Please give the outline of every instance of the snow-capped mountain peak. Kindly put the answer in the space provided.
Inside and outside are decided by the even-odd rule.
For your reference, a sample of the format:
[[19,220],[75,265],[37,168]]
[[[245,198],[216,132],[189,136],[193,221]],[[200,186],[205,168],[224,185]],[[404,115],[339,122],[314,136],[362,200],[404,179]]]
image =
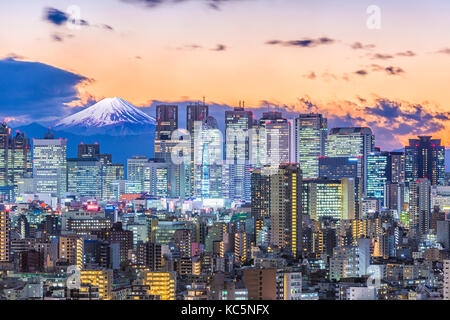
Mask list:
[[67,117],[56,123],[55,128],[56,130],[72,132],[79,134],[84,134],[88,135],[95,134],[125,135],[132,134],[138,134],[154,130],[156,122],[154,118],[150,116],[128,102],[118,97],[104,99],[89,107],[77,113]]
[[123,123],[144,124],[155,124],[155,119],[151,117],[126,101],[117,97],[112,98],[107,98],[75,114],[63,119],[56,124],[57,127],[61,126],[70,127],[79,125],[93,127],[102,127],[111,125],[115,125]]

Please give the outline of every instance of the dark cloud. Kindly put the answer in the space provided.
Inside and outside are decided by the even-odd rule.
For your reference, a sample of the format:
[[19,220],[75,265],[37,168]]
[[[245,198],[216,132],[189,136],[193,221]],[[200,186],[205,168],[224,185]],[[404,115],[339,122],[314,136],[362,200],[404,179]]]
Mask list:
[[359,70],[358,70],[354,72],[356,74],[361,76],[365,76],[369,74],[368,73],[366,70],[361,70],[363,69]]
[[224,51],[228,48],[226,46],[222,44],[218,44],[216,47],[216,48],[211,49],[211,51]]
[[2,76],[0,79],[0,117],[14,117],[22,120],[43,121],[49,121],[53,118],[63,117],[72,111],[70,107],[65,106],[64,104],[74,102],[79,100],[76,86],[81,84],[86,81],[90,81],[86,77],[47,65],[42,63],[18,61],[12,58],[7,58],[0,61],[0,73]]
[[60,26],[66,23],[69,19],[68,15],[66,13],[59,10],[55,8],[45,8],[44,11],[44,19],[49,22],[54,24]]
[[[58,9],[50,7],[44,8],[44,20],[57,26],[62,26],[70,22],[71,19],[68,13],[62,11]],[[74,21],[77,25],[87,27],[92,27],[104,29],[105,30],[112,31],[115,29],[111,25],[105,24],[101,24],[99,25],[95,24],[91,25],[88,21],[81,19],[76,20],[78,21]],[[57,41],[62,41],[64,37],[58,36],[53,38]]]
[[372,49],[376,47],[374,44],[363,44],[360,42],[357,42],[353,43],[350,47],[355,50],[364,49]]
[[365,114],[373,115],[381,119],[378,123],[383,123],[379,131],[386,131],[396,135],[409,135],[430,134],[442,130],[445,125],[441,122],[450,120],[450,112],[445,113],[439,112],[432,113],[426,110],[426,108],[420,104],[403,106],[401,103],[385,99],[380,99],[375,107],[366,107],[364,110]]
[[62,36],[57,34],[54,34],[51,36],[53,40],[57,42],[61,42],[63,41],[63,37]]
[[187,44],[181,47],[178,47],[175,49],[180,50],[193,50],[202,49],[203,47],[201,45],[197,44]]
[[398,67],[388,66],[390,67],[386,67],[385,70],[388,73],[386,74],[393,75],[397,75],[401,74],[405,72],[402,68]]
[[442,49],[436,52],[439,53],[446,54],[450,55],[450,48],[446,48]]
[[387,54],[382,54],[378,53],[373,55],[372,54],[372,59],[384,60],[393,59],[394,57],[393,55]]
[[376,64],[372,64],[371,67],[373,72],[384,72],[388,74],[389,75],[397,75],[405,73],[405,72],[406,71],[399,67],[390,66],[384,67],[380,65]]
[[114,31],[114,28],[111,26],[106,24],[102,24],[100,27],[106,30]]
[[416,55],[413,51],[407,50],[409,51],[401,52],[400,52],[396,54],[397,56],[410,57],[416,56]]
[[303,77],[308,79],[310,80],[314,80],[318,77],[317,76],[315,72],[311,72],[311,73],[303,75]]
[[282,40],[270,40],[265,43],[268,45],[278,45],[290,47],[303,47],[301,48],[315,47],[320,45],[324,45],[331,44],[335,43],[335,40],[327,37],[320,37],[322,38],[310,39],[312,38],[307,38],[300,40],[280,41]]
[[[154,8],[167,4],[178,4],[190,1],[195,1],[193,0],[120,0],[120,1],[128,3],[139,4],[144,6],[148,8]],[[222,4],[230,2],[234,2],[245,1],[243,0],[199,0],[201,1],[211,8],[211,9],[220,10]]]

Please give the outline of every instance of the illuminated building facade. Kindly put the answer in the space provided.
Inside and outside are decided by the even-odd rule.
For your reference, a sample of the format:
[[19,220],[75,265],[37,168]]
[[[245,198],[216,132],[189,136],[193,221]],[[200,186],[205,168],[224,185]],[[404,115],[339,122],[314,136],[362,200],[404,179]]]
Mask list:
[[270,176],[270,198],[271,244],[275,245],[286,250],[295,258],[301,256],[302,230],[302,174],[299,165],[288,164],[286,165],[280,165],[278,171]]
[[145,269],[140,271],[140,278],[141,284],[145,286],[149,286],[148,295],[160,296],[160,300],[175,300],[176,280],[176,272],[156,272]]
[[36,193],[48,193],[61,199],[67,190],[67,163],[66,156],[67,152],[66,145],[66,141],[62,139],[55,139],[54,134],[48,132],[44,139],[33,139],[33,177],[35,181]]
[[409,146],[405,146],[405,177],[408,182],[423,178],[427,178],[431,183],[433,185],[445,185],[445,147],[441,145],[441,139],[434,139],[430,136],[419,136],[418,139],[409,139]]
[[88,289],[90,286],[98,288],[98,296],[100,300],[111,300],[112,296],[113,272],[112,270],[81,270],[81,282],[82,288]]
[[295,162],[300,164],[304,179],[315,179],[319,178],[319,157],[324,156],[325,154],[325,144],[328,131],[327,123],[327,119],[320,114],[300,114],[295,120]]
[[343,157],[345,158],[354,157],[358,158],[362,156],[361,175],[363,181],[362,186],[363,193],[365,194],[367,187],[367,162],[368,154],[374,151],[375,138],[370,128],[364,127],[354,127],[352,128],[335,128],[331,129],[326,142],[325,156],[330,157]]
[[225,151],[227,171],[226,179],[229,183],[224,189],[224,197],[236,200],[243,200],[250,201],[251,196],[250,173],[250,139],[249,134],[253,124],[253,112],[247,111],[244,108],[240,107],[230,111],[225,111],[226,136],[225,141],[226,147]]

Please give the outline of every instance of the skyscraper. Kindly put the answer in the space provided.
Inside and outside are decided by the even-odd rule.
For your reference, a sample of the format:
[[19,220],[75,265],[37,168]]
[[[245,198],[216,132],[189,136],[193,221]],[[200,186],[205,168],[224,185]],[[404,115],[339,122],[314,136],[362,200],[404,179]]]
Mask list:
[[287,251],[292,257],[297,258],[301,256],[302,248],[302,174],[299,165],[283,164],[270,177],[270,208],[271,230],[271,243]]
[[18,188],[19,180],[27,176],[30,176],[32,171],[31,160],[30,142],[24,133],[17,132],[15,136],[11,134],[11,129],[5,124],[0,124],[0,194],[7,196],[6,198],[12,201],[14,196],[18,194]]
[[424,234],[427,234],[430,228],[431,206],[430,194],[431,192],[431,181],[426,178],[421,178],[416,181],[409,182],[409,205],[410,229],[414,230],[416,236]]
[[313,179],[319,177],[319,157],[324,156],[325,154],[325,144],[328,131],[327,123],[327,119],[320,114],[300,114],[295,120],[295,162],[300,164],[304,179]]
[[75,193],[81,198],[87,198],[101,200],[102,194],[103,181],[102,172],[102,163],[96,158],[67,158],[67,177],[68,175],[67,184],[67,192]]
[[211,116],[207,116],[201,123],[201,128],[198,129],[197,141],[195,143],[196,147],[194,156],[195,160],[195,195],[205,199],[215,199],[222,198],[222,178],[223,156],[223,146],[222,135],[218,127],[216,119]]
[[313,179],[304,181],[302,194],[303,200],[302,204],[304,209],[305,214],[309,215],[311,219],[318,221],[324,218],[333,218],[335,221],[353,219],[359,215],[359,208],[356,201],[358,197],[354,194],[359,190],[355,185],[357,178],[343,178],[339,180],[321,179]]
[[98,143],[94,144],[88,144],[80,143],[78,146],[78,150],[77,157],[80,158],[99,158],[100,154],[100,146]]
[[132,158],[127,160],[127,180],[136,184],[139,193],[143,191],[144,187],[143,185],[144,183],[144,168],[148,161],[148,158],[144,156],[133,156]]
[[169,194],[169,165],[161,159],[149,159],[144,165],[144,169],[143,192],[147,192],[153,196],[167,198]]
[[178,135],[176,138],[172,137],[175,131],[178,130],[179,119],[178,112],[178,105],[160,105],[156,107],[156,119],[155,150],[155,158],[164,160],[168,166],[169,194],[170,197],[184,197],[185,191],[185,178],[186,180],[185,164],[177,164],[172,162],[172,153],[175,147],[181,142]]
[[387,163],[386,176],[386,180],[393,183],[399,183],[404,182],[405,178],[405,154],[402,152],[387,152]]
[[445,147],[441,145],[441,139],[431,139],[431,136],[419,136],[418,139],[409,139],[409,146],[405,146],[405,177],[407,182],[414,181],[418,179],[425,178],[429,179],[432,185],[445,185]]
[[253,124],[253,112],[247,111],[243,108],[239,107],[231,111],[225,111],[226,137],[226,168],[228,186],[224,188],[225,192],[230,191],[223,196],[235,200],[241,200],[250,201],[251,196],[250,175],[250,140],[249,133]]
[[196,103],[198,104],[188,105],[187,108],[186,117],[186,122],[187,130],[190,135],[191,152],[190,153],[191,159],[189,164],[185,164],[184,168],[181,169],[185,171],[185,196],[193,196],[195,191],[195,146],[195,142],[198,135],[198,130],[201,126],[202,121],[209,115],[209,107],[203,103],[203,104]]
[[291,157],[291,123],[283,117],[281,112],[272,111],[263,113],[263,117],[260,119],[260,123],[264,126],[266,133],[267,163],[277,168],[280,164],[290,163]]
[[370,128],[364,127],[356,127],[352,128],[332,128],[327,138],[325,154],[328,157],[362,157],[363,160],[362,164],[361,175],[363,181],[362,186],[363,192],[365,195],[367,188],[367,162],[368,154],[374,151],[375,138]]
[[377,152],[372,152],[374,153],[369,153],[367,161],[367,189],[366,196],[370,198],[375,198],[384,201],[385,185],[387,178],[387,171],[388,157],[387,153]]
[[6,263],[10,261],[10,221],[9,214],[6,209],[4,205],[0,204],[0,263]]
[[56,139],[53,134],[50,132],[45,135],[44,139],[34,139],[33,146],[33,177],[35,181],[36,191],[38,193],[48,193],[61,199],[67,190],[67,172],[66,149],[66,141],[60,138]]

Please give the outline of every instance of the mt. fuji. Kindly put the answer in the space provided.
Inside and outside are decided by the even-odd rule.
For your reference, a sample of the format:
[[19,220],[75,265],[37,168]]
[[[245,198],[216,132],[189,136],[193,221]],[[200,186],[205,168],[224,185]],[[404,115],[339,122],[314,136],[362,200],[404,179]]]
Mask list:
[[78,134],[89,135],[103,134],[117,136],[130,135],[134,135],[154,132],[156,122],[154,118],[148,115],[121,98],[116,97],[114,98],[107,98],[75,114],[65,118],[58,122],[55,126],[55,130],[65,131]]

